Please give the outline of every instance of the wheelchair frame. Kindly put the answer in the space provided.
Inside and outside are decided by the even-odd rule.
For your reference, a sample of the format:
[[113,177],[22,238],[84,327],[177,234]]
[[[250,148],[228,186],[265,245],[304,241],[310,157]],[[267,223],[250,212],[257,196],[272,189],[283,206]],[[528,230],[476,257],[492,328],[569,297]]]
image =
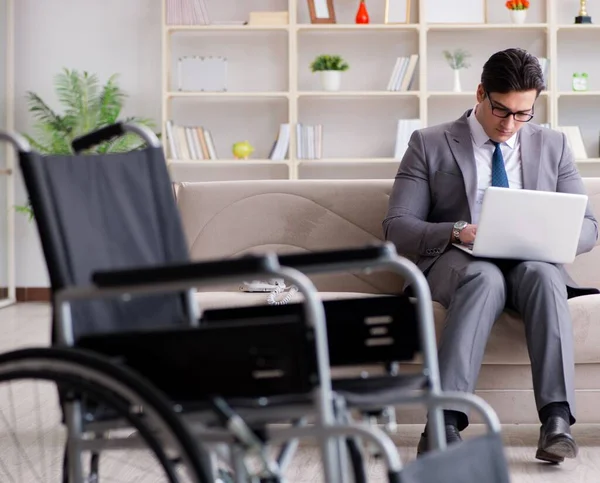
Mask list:
[[[380,429],[358,423],[340,424],[333,412],[336,396],[332,389],[325,315],[322,302],[308,274],[340,271],[359,270],[369,273],[377,269],[390,269],[413,282],[416,297],[418,324],[424,369],[428,377],[428,388],[422,394],[401,396],[395,404],[424,404],[430,411],[430,434],[433,450],[446,449],[442,404],[461,403],[481,413],[490,432],[500,433],[500,425],[497,417],[489,405],[476,396],[470,394],[442,392],[440,384],[433,311],[428,283],[420,270],[413,263],[397,254],[392,244],[384,243],[380,248],[379,257],[373,259],[372,252],[356,250],[353,257],[334,260],[320,259],[309,261],[301,255],[278,256],[269,254],[236,260],[196,263],[189,264],[196,268],[185,275],[160,269],[143,269],[153,280],[146,283],[132,280],[121,283],[114,280],[105,286],[93,285],[86,287],[66,288],[55,293],[53,302],[56,312],[56,329],[59,344],[77,348],[74,339],[70,304],[75,301],[98,298],[125,297],[143,294],[158,294],[170,292],[185,292],[189,326],[198,326],[200,317],[194,297],[197,287],[220,283],[239,282],[242,278],[260,275],[284,278],[295,284],[303,295],[306,322],[315,332],[316,361],[320,384],[315,390],[317,424],[313,427],[269,428],[267,432],[269,441],[282,443],[308,438],[316,438],[320,443],[326,481],[330,483],[342,483],[346,481],[344,460],[334,438],[351,435],[370,440],[382,451],[391,481],[399,481],[402,465],[395,446],[389,437]],[[102,440],[81,440],[77,433],[82,418],[81,409],[77,403],[67,403],[66,424],[71,437],[67,448],[73,481],[78,482],[82,471],[79,451],[86,449],[102,449]],[[128,131],[138,134],[152,147],[161,147],[160,142],[149,128],[132,124],[119,124],[104,128],[74,141],[72,146],[76,152],[101,141]],[[179,414],[190,425],[193,436],[204,442],[235,444],[241,435],[228,429],[207,431],[192,415]],[[22,136],[0,132],[0,139],[10,142],[19,152],[26,153],[31,151],[29,144]],[[208,269],[209,275],[200,275]],[[126,445],[135,444],[131,439]]]

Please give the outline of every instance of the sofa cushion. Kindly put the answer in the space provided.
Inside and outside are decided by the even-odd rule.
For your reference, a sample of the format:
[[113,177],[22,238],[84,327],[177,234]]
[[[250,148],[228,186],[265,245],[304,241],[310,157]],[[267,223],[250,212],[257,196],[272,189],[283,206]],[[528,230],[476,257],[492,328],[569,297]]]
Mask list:
[[[600,338],[600,295],[588,295],[570,299],[569,304],[574,331],[575,363],[600,363],[600,353],[597,342]],[[529,360],[523,322],[514,312],[505,311],[495,324],[490,335],[484,358],[484,364],[529,364]],[[445,309],[439,304],[434,301],[434,310],[438,342],[443,328],[445,313]]]
[[[600,338],[600,295],[588,295],[570,299],[569,302],[574,330],[575,356],[575,363],[579,364],[588,363],[600,363],[600,353],[597,342]],[[509,364],[516,365],[529,364],[529,360],[525,336],[523,321],[514,312],[504,312],[492,329],[484,358],[484,364]],[[243,307],[266,304],[267,293],[249,293],[229,291],[220,292],[200,292],[196,295],[199,306],[203,310],[231,307]],[[335,300],[368,297],[372,294],[346,292],[320,292],[319,296],[324,300]],[[436,331],[438,342],[442,333],[446,311],[438,302],[433,303]],[[302,301],[302,296],[297,293],[292,297],[292,302],[298,302]]]

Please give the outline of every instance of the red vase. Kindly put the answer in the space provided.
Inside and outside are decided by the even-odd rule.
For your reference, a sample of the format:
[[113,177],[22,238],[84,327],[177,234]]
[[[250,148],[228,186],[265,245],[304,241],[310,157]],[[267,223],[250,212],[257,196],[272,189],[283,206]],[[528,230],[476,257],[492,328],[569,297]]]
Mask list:
[[359,6],[356,16],[356,24],[368,24],[369,22],[369,16],[366,5],[365,0],[361,0]]

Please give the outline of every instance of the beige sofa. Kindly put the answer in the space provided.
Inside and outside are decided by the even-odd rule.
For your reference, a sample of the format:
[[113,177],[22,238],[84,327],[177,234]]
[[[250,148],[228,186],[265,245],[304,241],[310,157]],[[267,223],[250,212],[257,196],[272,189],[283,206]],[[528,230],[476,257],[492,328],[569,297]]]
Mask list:
[[[183,183],[177,187],[177,197],[191,254],[194,259],[201,260],[235,256],[269,250],[281,253],[296,251],[313,251],[365,245],[383,238],[381,223],[386,213],[392,180],[284,180],[280,181],[250,181]],[[476,392],[493,406],[503,423],[537,423],[529,363],[522,322],[506,312],[494,326],[487,348]],[[570,299],[575,342],[577,418],[579,422],[600,422],[600,413],[597,409],[600,399],[600,294]],[[312,278],[324,298],[353,297],[376,293],[397,293],[402,281],[394,274],[379,272],[365,277],[352,274],[320,275]],[[198,295],[201,308],[266,304],[266,294],[241,293],[237,286],[216,288]],[[576,281],[587,286],[600,287],[600,250],[597,246],[591,253],[581,255],[568,269]],[[589,178],[584,180],[596,213],[600,217],[600,178]],[[399,412],[399,421],[405,423],[422,423],[425,415],[421,407]],[[443,327],[444,308],[434,302],[437,335]]]

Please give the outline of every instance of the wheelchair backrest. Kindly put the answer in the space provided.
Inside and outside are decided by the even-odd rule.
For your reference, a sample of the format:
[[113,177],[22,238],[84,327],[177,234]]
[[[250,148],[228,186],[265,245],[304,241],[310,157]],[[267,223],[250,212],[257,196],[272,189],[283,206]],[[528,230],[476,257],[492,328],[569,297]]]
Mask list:
[[[38,228],[53,292],[69,287],[90,286],[94,271],[150,266],[158,264],[179,263],[188,261],[188,252],[166,165],[160,148],[147,148],[139,151],[100,155],[42,156],[36,153],[19,153],[21,169]],[[183,323],[185,319],[185,306],[182,295],[182,294],[134,297],[130,300],[99,300],[72,303],[72,315],[75,340],[82,334],[164,326]]]

